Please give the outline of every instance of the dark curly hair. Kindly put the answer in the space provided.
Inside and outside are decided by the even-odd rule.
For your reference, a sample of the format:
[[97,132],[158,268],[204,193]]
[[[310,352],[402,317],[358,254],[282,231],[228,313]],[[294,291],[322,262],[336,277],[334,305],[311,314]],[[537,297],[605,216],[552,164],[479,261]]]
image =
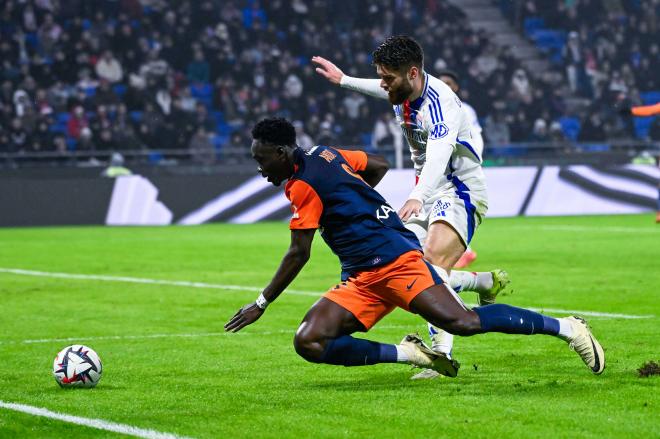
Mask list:
[[251,132],[253,138],[262,142],[278,146],[294,146],[296,143],[296,134],[295,129],[289,121],[283,118],[275,117],[271,117],[262,120],[255,125]]
[[373,64],[380,64],[398,71],[403,68],[406,69],[413,66],[423,69],[423,51],[420,45],[411,37],[404,35],[388,37],[372,54]]

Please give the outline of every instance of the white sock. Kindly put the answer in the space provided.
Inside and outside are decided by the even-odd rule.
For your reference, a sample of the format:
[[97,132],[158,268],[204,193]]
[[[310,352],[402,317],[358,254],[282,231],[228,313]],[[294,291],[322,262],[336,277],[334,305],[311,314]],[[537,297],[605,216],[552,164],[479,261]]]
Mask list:
[[567,339],[573,336],[573,330],[572,326],[569,322],[562,318],[560,318],[556,320],[560,321],[559,322],[559,330],[558,335],[560,338]]
[[452,270],[449,278],[451,287],[458,292],[470,291],[477,292],[485,292],[489,290],[493,287],[493,276],[491,272],[470,272],[466,271]]
[[451,287],[457,292],[469,291],[473,291],[476,287],[477,283],[477,273],[464,271],[452,270],[449,277],[449,282]]
[[409,361],[409,357],[407,351],[399,345],[395,345],[397,352],[397,362],[400,363],[406,363]]
[[431,347],[433,351],[437,352],[441,352],[445,354],[451,358],[451,354],[453,347],[453,341],[454,335],[447,332],[428,323],[429,333],[431,336],[432,345]]

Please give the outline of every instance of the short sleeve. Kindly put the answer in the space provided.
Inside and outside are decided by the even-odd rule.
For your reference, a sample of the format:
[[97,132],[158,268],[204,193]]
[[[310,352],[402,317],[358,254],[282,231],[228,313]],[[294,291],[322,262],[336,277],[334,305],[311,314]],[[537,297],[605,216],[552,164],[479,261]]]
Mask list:
[[323,210],[323,205],[321,200],[315,190],[307,183],[301,180],[292,180],[286,185],[285,194],[291,203],[292,217],[290,221],[290,229],[318,229],[319,223]]
[[366,169],[368,159],[367,154],[363,151],[357,151],[345,150],[337,149],[337,150],[351,167],[356,171],[361,171]]

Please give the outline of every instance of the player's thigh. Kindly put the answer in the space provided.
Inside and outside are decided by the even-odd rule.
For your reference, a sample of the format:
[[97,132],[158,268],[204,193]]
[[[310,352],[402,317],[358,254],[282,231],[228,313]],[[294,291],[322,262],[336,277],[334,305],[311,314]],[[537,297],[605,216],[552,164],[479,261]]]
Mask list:
[[440,220],[429,225],[428,231],[424,247],[424,257],[433,264],[441,267],[449,272],[464,252],[467,247],[457,231],[450,223]]
[[331,339],[365,330],[364,326],[350,311],[336,303],[324,297],[322,297],[312,306],[303,319],[296,333],[296,339],[313,340],[322,340]]
[[480,323],[477,314],[473,311],[466,308],[458,297],[449,290],[445,284],[435,285],[418,294],[409,304],[411,311],[418,314],[428,321],[435,325],[452,333],[462,335],[470,335],[479,332],[480,328]]

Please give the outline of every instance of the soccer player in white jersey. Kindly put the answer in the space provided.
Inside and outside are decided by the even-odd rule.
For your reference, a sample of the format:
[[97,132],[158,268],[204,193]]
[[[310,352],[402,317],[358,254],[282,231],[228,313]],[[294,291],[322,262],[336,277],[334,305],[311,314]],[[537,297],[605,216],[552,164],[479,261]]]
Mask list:
[[[461,108],[465,114],[471,130],[471,141],[470,143],[479,156],[483,157],[484,142],[482,135],[482,128],[479,122],[477,114],[473,107],[463,100]],[[460,81],[457,73],[451,70],[445,69],[437,73],[439,79],[447,84],[454,93],[458,95],[460,88]],[[454,268],[465,268],[477,259],[477,253],[469,246],[456,263]]]
[[[460,272],[452,269],[469,244],[477,227],[487,211],[487,194],[484,174],[481,165],[481,157],[472,144],[471,128],[463,111],[461,101],[447,84],[423,71],[423,51],[416,41],[406,36],[395,36],[389,38],[374,51],[373,59],[379,79],[350,78],[329,60],[316,56],[311,60],[318,65],[316,71],[334,84],[377,97],[388,99],[393,106],[396,117],[408,142],[418,182],[399,213],[408,228],[414,231],[423,244],[425,258],[434,265],[440,276],[455,290],[479,292],[479,304],[493,303],[496,295],[509,283],[506,273],[501,270],[480,273]],[[450,355],[453,341],[451,336],[434,327],[429,327],[434,350]]]

